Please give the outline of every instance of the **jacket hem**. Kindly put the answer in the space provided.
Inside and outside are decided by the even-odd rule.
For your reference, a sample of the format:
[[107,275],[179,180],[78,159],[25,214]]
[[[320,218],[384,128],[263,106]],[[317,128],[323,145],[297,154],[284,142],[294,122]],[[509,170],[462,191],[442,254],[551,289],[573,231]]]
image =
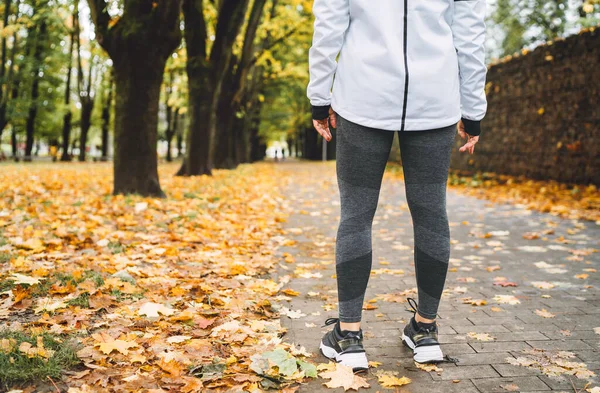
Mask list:
[[[333,101],[332,103],[332,109],[346,120],[365,127],[389,131],[398,131],[402,130],[403,122],[402,118],[395,120],[380,120],[365,118],[337,107]],[[404,121],[404,131],[423,131],[447,127],[458,123],[461,119],[461,114],[459,113],[451,118],[437,119],[434,121],[412,121],[408,119]]]

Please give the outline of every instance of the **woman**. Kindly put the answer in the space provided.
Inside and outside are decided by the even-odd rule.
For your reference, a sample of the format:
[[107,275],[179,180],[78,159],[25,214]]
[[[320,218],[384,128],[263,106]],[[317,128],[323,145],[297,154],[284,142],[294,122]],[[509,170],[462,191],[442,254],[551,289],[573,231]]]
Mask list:
[[315,0],[313,10],[316,19],[312,46],[309,53],[310,80],[307,91],[311,103],[314,127],[328,141],[332,140],[329,125],[337,129],[336,166],[341,203],[341,216],[336,239],[336,267],[338,291],[339,317],[326,319],[325,326],[336,324],[322,339],[320,347],[325,356],[352,367],[355,372],[367,370],[368,366],[360,325],[362,306],[372,264],[371,228],[378,201],[380,186],[393,139],[393,131],[398,131],[405,182],[406,195],[414,226],[414,258],[419,302],[408,298],[414,314],[403,330],[402,341],[414,351],[414,360],[421,363],[443,361],[443,356],[437,337],[436,316],[447,273],[450,251],[449,225],[446,210],[446,188],[450,157],[456,130],[466,142],[458,151],[473,154],[480,132],[480,123],[487,110],[485,91],[486,67],[484,62],[485,18],[486,0]]

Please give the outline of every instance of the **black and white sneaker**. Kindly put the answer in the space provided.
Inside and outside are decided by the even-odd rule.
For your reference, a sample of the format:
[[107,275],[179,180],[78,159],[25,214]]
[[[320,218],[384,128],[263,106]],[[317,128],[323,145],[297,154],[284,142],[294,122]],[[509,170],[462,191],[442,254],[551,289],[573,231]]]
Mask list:
[[[436,322],[429,323],[416,322],[415,317],[417,310],[417,302],[412,298],[407,298],[408,303],[412,307],[413,315],[408,323],[403,330],[402,339],[403,343],[413,350],[413,357],[416,362],[421,363],[432,363],[444,361],[444,357],[438,341],[438,331]],[[411,303],[411,299],[414,304]]]
[[340,327],[339,318],[328,318],[322,328],[335,323],[334,328],[325,334],[320,343],[320,350],[324,356],[337,362],[343,365],[352,367],[354,373],[364,372],[368,370],[368,362],[365,351],[362,344],[363,338],[362,328],[358,332],[350,331],[342,331]]

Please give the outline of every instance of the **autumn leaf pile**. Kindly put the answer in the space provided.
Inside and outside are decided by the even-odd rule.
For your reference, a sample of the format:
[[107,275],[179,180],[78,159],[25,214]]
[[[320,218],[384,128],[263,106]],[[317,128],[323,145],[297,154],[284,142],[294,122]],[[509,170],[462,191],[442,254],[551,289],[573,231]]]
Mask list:
[[[498,174],[489,172],[466,175],[460,171],[450,170],[448,186],[465,194],[496,203],[502,203],[523,204],[526,208],[565,218],[595,221],[600,221],[600,190],[594,185],[571,185],[551,180],[534,180],[522,177]],[[388,162],[389,172],[393,177],[404,178],[401,165]]]
[[[75,340],[81,366],[67,377],[69,392],[148,391],[254,391],[267,385],[282,386],[317,374],[314,366],[306,361],[304,351],[282,342],[283,329],[271,300],[279,294],[282,284],[269,278],[269,273],[278,262],[275,252],[278,246],[286,243],[281,227],[287,216],[272,168],[267,164],[242,165],[234,171],[216,171],[213,177],[180,178],[173,176],[177,168],[171,164],[160,168],[161,183],[167,194],[167,199],[148,199],[138,196],[112,196],[112,168],[107,164],[78,164],[46,166],[35,164],[31,166],[2,166],[0,173],[0,322],[12,331],[42,331]],[[48,356],[44,347],[29,345],[21,348],[33,356]]]
[[521,177],[488,173],[484,175],[474,176],[460,176],[455,172],[450,177],[450,186],[458,189],[465,194],[489,200],[495,203],[515,203],[522,204],[530,209],[569,219],[581,219],[593,221],[600,221],[600,192],[595,185],[570,185],[551,180],[534,180]]

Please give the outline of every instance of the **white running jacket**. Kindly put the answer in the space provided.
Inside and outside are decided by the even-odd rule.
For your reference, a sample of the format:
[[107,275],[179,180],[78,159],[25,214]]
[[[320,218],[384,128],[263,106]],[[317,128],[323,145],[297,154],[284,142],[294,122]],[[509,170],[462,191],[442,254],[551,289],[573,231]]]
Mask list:
[[485,91],[486,72],[484,44],[485,28],[486,0],[314,0],[313,11],[315,18],[313,42],[309,52],[310,81],[307,88],[314,119],[325,119],[330,106],[344,118],[361,125],[387,130],[415,131],[445,127],[457,123],[462,117],[467,133],[479,136],[480,122],[487,110]]

